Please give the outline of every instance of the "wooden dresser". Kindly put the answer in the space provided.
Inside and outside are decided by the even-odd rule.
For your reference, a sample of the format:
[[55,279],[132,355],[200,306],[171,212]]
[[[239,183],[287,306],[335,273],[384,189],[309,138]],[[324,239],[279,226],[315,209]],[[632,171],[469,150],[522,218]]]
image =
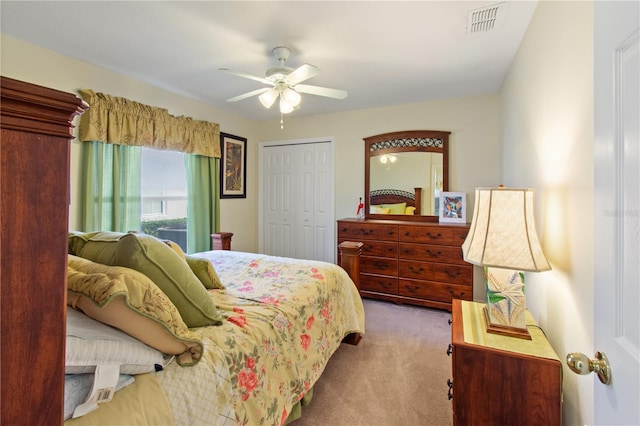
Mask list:
[[69,200],[69,158],[72,120],[88,106],[74,95],[7,78],[1,77],[0,197],[2,201],[0,221],[1,246],[0,322],[1,326],[0,399],[2,425],[54,425],[63,423],[66,308],[67,243]]
[[338,221],[338,244],[346,241],[363,242],[360,260],[360,271],[359,288],[361,296],[436,308],[450,310],[452,299],[473,300],[473,267],[462,259],[461,246],[468,232],[468,224],[440,224],[435,222],[396,221],[352,219],[343,219]]
[[449,383],[449,397],[453,402],[453,425],[545,425],[552,426],[561,424],[562,392],[562,364],[541,330],[527,311],[527,324],[532,340],[485,333],[484,304],[454,300],[452,315],[452,343],[448,352],[452,357],[452,379]]

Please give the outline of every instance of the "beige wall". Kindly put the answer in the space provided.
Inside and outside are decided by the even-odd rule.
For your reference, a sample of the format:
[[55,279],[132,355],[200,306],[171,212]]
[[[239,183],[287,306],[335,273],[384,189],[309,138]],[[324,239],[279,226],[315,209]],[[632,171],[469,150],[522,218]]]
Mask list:
[[535,187],[538,232],[543,242],[543,248],[552,266],[552,271],[540,273],[526,273],[527,305],[538,320],[564,365],[564,425],[593,424],[593,376],[578,376],[566,368],[564,358],[568,352],[579,351],[594,354],[593,269],[593,193],[594,189],[593,112],[593,4],[589,2],[567,2],[546,1],[540,2],[501,91],[501,106],[504,182],[508,186]]
[[[500,156],[498,98],[496,94],[469,98],[453,99],[314,116],[285,117],[284,129],[280,129],[279,119],[261,125],[260,141],[285,140],[300,138],[333,137],[335,141],[336,218],[354,217],[359,197],[363,196],[364,180],[364,137],[393,131],[421,129],[451,131],[450,142],[450,191],[467,192],[469,206],[473,204],[474,190],[476,186],[498,185],[500,175],[499,162]],[[467,213],[470,222],[472,212]]]
[[[117,96],[121,96],[147,104],[168,109],[173,115],[184,115],[220,123],[222,131],[248,138],[247,181],[247,199],[221,199],[221,230],[234,232],[233,249],[254,252],[258,250],[258,142],[263,141],[333,137],[335,141],[335,218],[354,217],[358,197],[363,196],[364,150],[363,137],[396,130],[425,129],[451,131],[450,170],[450,190],[468,192],[468,206],[473,206],[473,192],[475,187],[497,185],[500,177],[499,161],[500,155],[498,101],[498,94],[469,98],[455,99],[315,116],[301,116],[294,114],[285,117],[285,129],[280,128],[279,117],[264,122],[250,121],[197,101],[162,90],[130,78],[54,53],[6,36],[2,36],[1,69],[2,75],[73,93],[79,88],[87,88]],[[78,228],[80,213],[78,203],[80,165],[80,143],[74,142],[72,146],[72,191],[70,228]]]

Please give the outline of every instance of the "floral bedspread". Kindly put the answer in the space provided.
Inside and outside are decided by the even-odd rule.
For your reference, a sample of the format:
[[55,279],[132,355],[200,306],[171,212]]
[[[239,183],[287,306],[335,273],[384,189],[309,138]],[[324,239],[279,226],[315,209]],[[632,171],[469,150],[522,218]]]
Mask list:
[[209,290],[225,320],[222,326],[193,328],[205,344],[205,353],[203,361],[226,378],[217,393],[227,393],[219,396],[229,403],[235,413],[235,423],[242,425],[282,425],[296,402],[316,383],[330,358],[346,335],[353,332],[364,333],[364,309],[357,289],[344,270],[338,266],[323,262],[274,257],[256,254],[227,251],[211,251],[196,255],[210,260],[227,290]]

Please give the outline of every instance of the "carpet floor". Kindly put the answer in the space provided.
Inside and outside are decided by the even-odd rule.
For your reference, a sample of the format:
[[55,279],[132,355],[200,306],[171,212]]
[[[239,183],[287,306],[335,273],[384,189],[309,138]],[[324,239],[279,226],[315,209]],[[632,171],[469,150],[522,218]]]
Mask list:
[[452,424],[452,406],[447,397],[448,390],[447,381],[451,376],[451,359],[446,353],[451,337],[451,326],[447,323],[451,316],[449,312],[426,308],[395,304],[387,302],[365,299],[365,335],[358,346],[342,344],[330,360],[314,389],[313,399],[310,405],[303,408],[302,418],[290,424],[294,426],[389,426],[404,425],[447,426]]

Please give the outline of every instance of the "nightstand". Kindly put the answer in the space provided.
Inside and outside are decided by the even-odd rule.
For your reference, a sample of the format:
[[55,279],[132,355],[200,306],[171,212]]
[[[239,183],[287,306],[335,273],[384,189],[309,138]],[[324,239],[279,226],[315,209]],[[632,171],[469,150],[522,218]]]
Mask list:
[[484,304],[455,299],[452,305],[452,342],[448,352],[452,357],[452,379],[449,383],[449,397],[453,402],[453,425],[560,425],[562,416],[562,364],[540,328],[527,310],[527,324],[532,340],[528,340],[494,334],[486,333],[483,309]]

